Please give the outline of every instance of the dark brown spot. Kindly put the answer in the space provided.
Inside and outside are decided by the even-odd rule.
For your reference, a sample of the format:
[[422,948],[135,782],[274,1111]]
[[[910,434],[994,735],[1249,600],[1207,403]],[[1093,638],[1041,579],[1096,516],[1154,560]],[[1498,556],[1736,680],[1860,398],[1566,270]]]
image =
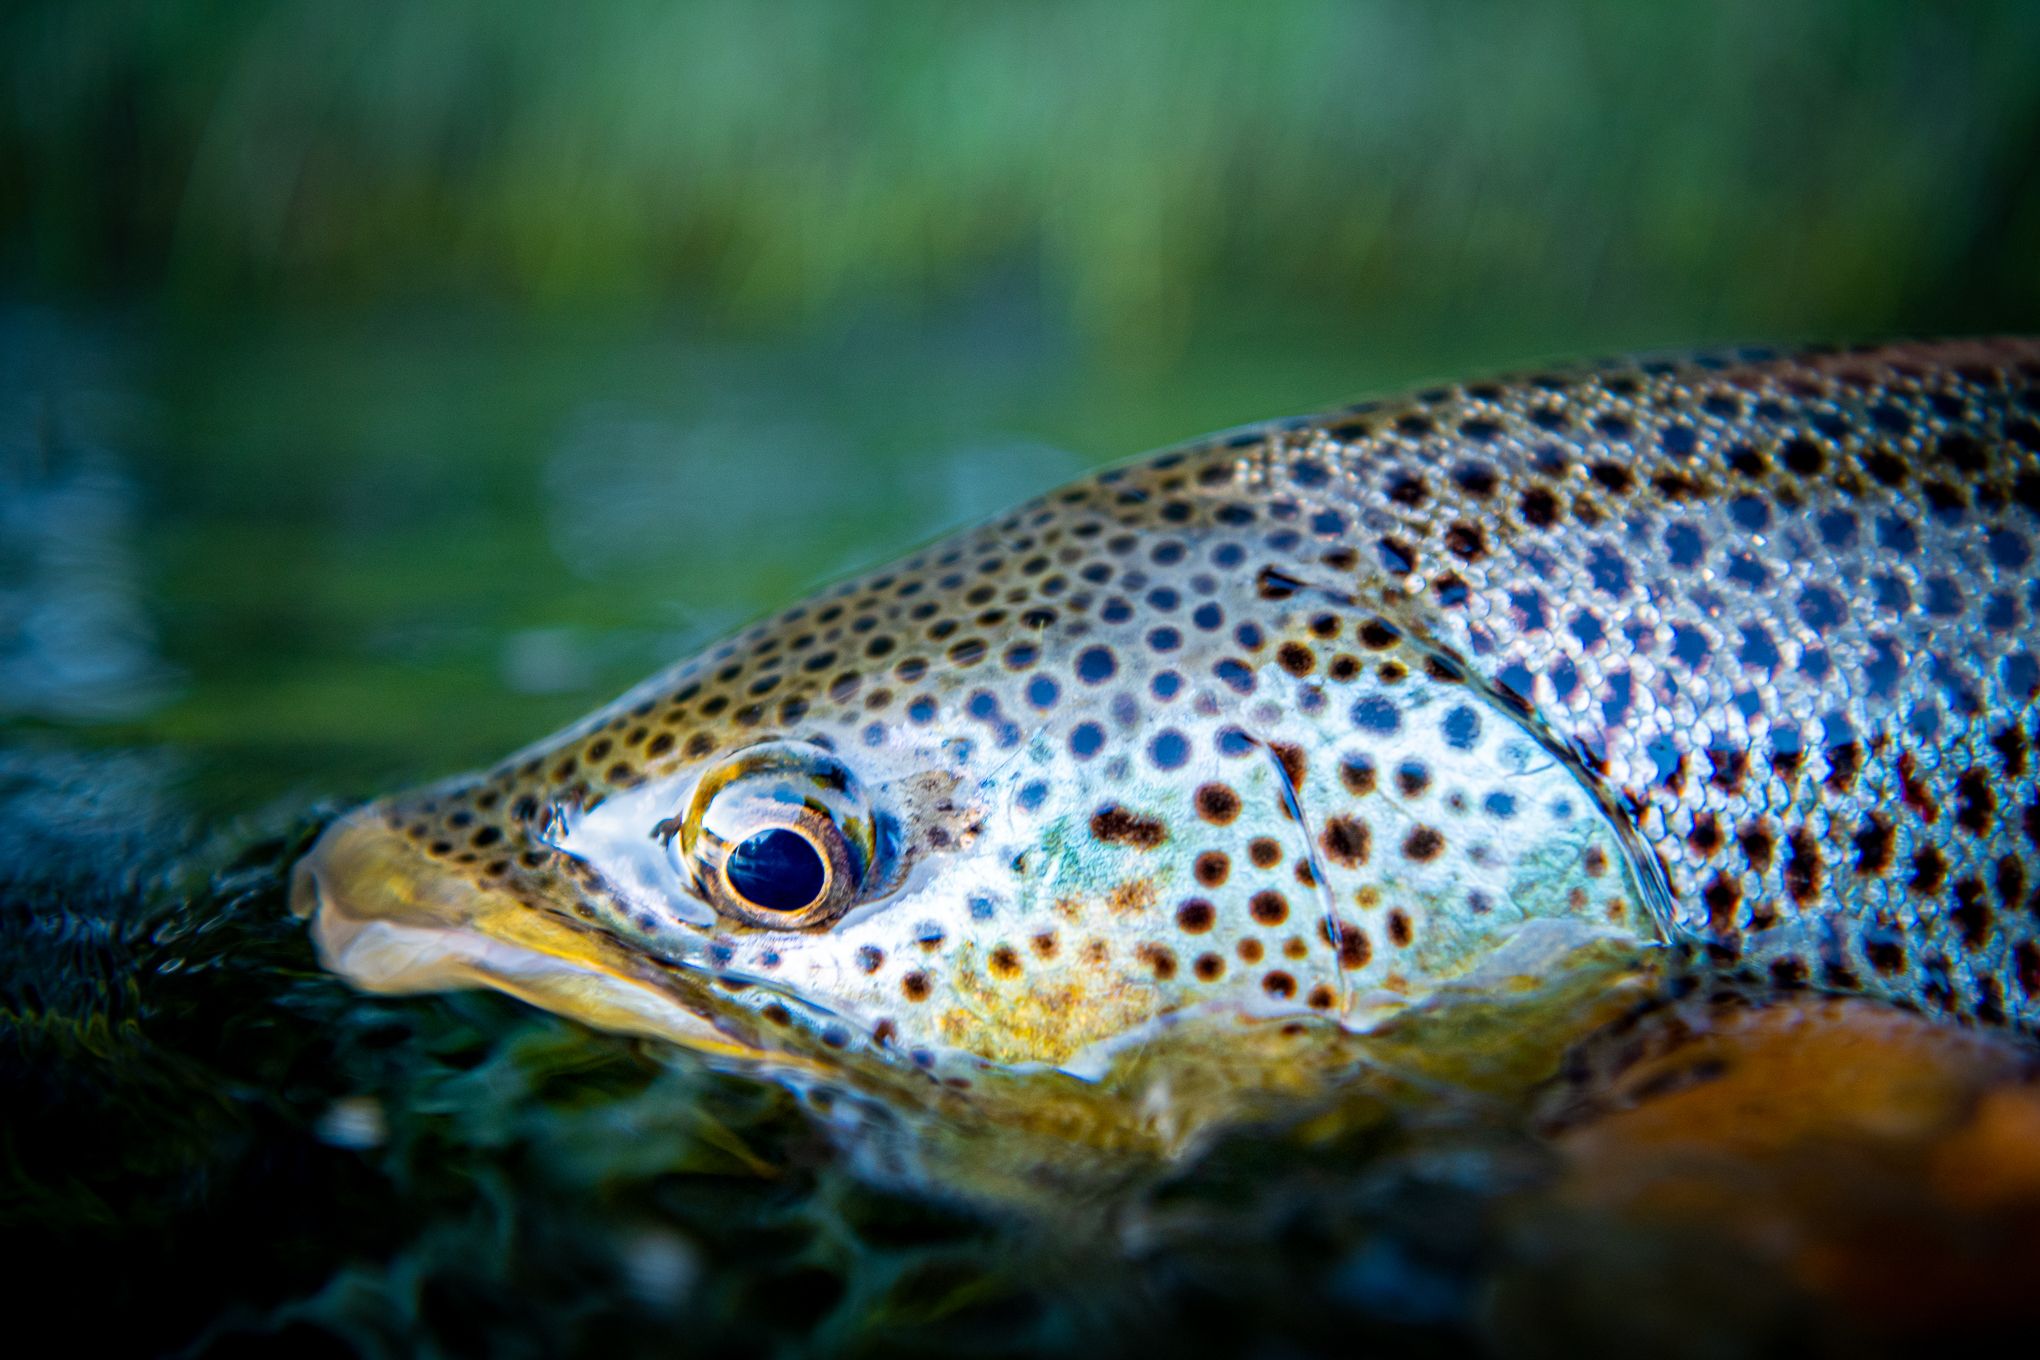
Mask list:
[[1826,753],[1829,769],[1825,784],[1829,792],[1846,793],[1852,788],[1861,768],[1863,755],[1861,747],[1856,742],[1845,742],[1829,748]]
[[1795,437],[1785,443],[1780,452],[1780,459],[1790,473],[1800,477],[1813,477],[1821,471],[1825,462],[1825,455],[1819,445],[1804,437]]
[[2021,727],[2014,723],[1990,739],[1998,752],[2003,772],[2008,778],[2015,779],[2023,777],[2027,770],[2029,749],[2028,739]]
[[1203,899],[1189,899],[1179,906],[1176,919],[1179,927],[1184,933],[1199,934],[1209,932],[1215,920],[1215,909],[1211,903]]
[[1399,790],[1405,798],[1413,798],[1422,795],[1429,786],[1430,776],[1427,770],[1420,765],[1412,763],[1398,767],[1396,774],[1396,781]]
[[2005,854],[1998,859],[1994,879],[1996,889],[2001,906],[2008,910],[2016,909],[2025,898],[2028,881],[2024,863],[2014,854]]
[[1990,1026],[2002,1026],[2005,1022],[2002,987],[1994,976],[1985,976],[1974,979],[1977,996],[1975,1015],[1979,1023]]
[[1874,448],[1865,451],[1860,457],[1863,468],[1873,479],[1886,486],[1899,486],[1905,481],[1907,474],[1905,462],[1889,450],[1882,448]]
[[[1320,939],[1338,950],[1342,967],[1363,967],[1370,953],[1363,934],[1355,924],[1342,918],[1335,921],[1320,917],[1317,926],[1317,933]],[[1357,958],[1357,963],[1348,961]]]
[[1593,463],[1589,468],[1589,474],[1596,483],[1614,494],[1625,494],[1633,487],[1633,478],[1629,468],[1619,463],[1608,461]]
[[1167,837],[1166,827],[1158,820],[1136,814],[1114,803],[1101,809],[1091,818],[1090,827],[1094,839],[1107,844],[1127,844],[1143,851],[1163,844]]
[[1379,618],[1372,618],[1362,624],[1358,633],[1359,639],[1365,647],[1374,650],[1383,650],[1395,645],[1401,635],[1399,631]]
[[1289,974],[1278,969],[1266,974],[1262,981],[1263,988],[1270,996],[1286,999],[1294,996],[1296,989],[1295,979]]
[[1265,890],[1255,894],[1250,900],[1249,909],[1254,921],[1265,926],[1276,926],[1286,922],[1289,912],[1289,905],[1281,893],[1271,890]]
[[1750,867],[1760,874],[1768,871],[1772,864],[1775,848],[1775,837],[1767,820],[1760,818],[1739,829],[1737,834],[1738,842]]
[[1401,505],[1412,508],[1420,507],[1427,498],[1428,488],[1423,479],[1414,475],[1404,475],[1396,478],[1387,486],[1386,493],[1389,499]]
[[1945,886],[1948,865],[1944,856],[1937,846],[1929,845],[1915,852],[1913,859],[1913,875],[1908,886],[1913,892],[1926,896],[1937,896]]
[[1361,757],[1347,757],[1341,761],[1339,771],[1342,784],[1351,793],[1357,796],[1364,796],[1373,792],[1376,786],[1376,770],[1371,761]]
[[1167,947],[1147,942],[1136,949],[1136,956],[1148,965],[1156,979],[1165,981],[1174,977],[1177,970],[1176,956]]
[[1409,859],[1420,862],[1428,862],[1437,858],[1445,848],[1444,838],[1438,831],[1428,826],[1419,825],[1409,832],[1402,845],[1403,854]]
[[1718,820],[1712,812],[1702,812],[1695,815],[1693,825],[1687,836],[1688,843],[1695,853],[1704,858],[1712,855],[1722,846],[1723,839]]
[[1558,504],[1556,498],[1549,490],[1539,487],[1525,492],[1520,503],[1521,514],[1526,523],[1535,528],[1544,529],[1555,525],[1558,515]]
[[1319,840],[1327,859],[1343,867],[1355,867],[1367,863],[1371,846],[1371,832],[1366,823],[1355,818],[1341,815],[1329,818]]
[[927,999],[932,989],[928,977],[920,971],[914,971],[903,976],[901,984],[903,993],[909,1001],[919,1002]]
[[1598,878],[1604,876],[1609,866],[1605,850],[1600,845],[1591,845],[1584,852],[1582,858],[1582,868],[1589,878]]
[[1304,750],[1298,745],[1275,742],[1270,742],[1267,747],[1279,762],[1287,778],[1291,789],[1302,789],[1307,776],[1308,762]]
[[1442,655],[1432,654],[1424,657],[1424,669],[1428,676],[1443,683],[1462,684],[1466,682],[1466,673],[1463,666],[1456,661]]
[[1055,931],[1044,931],[1033,936],[1031,942],[1033,950],[1038,957],[1048,960],[1056,957],[1059,951],[1059,939]]
[[1227,825],[1237,818],[1240,808],[1240,800],[1236,792],[1226,784],[1214,782],[1202,785],[1195,791],[1194,800],[1198,816],[1207,822],[1218,825]]
[[1894,837],[1892,825],[1884,816],[1874,812],[1867,815],[1864,823],[1852,837],[1857,857],[1855,872],[1860,875],[1871,876],[1881,875],[1889,869],[1892,860]]
[[1269,837],[1257,837],[1249,843],[1249,858],[1256,867],[1267,869],[1279,863],[1283,855],[1279,842]]
[[1709,930],[1717,935],[1726,936],[1735,933],[1738,925],[1737,914],[1741,901],[1741,886],[1737,880],[1727,875],[1717,873],[1703,890],[1703,903],[1707,908]]
[[1240,941],[1236,947],[1237,956],[1244,962],[1250,964],[1258,963],[1264,957],[1264,947],[1258,939],[1248,938]]
[[1193,964],[1193,971],[1198,979],[1208,982],[1218,980],[1223,974],[1226,966],[1222,957],[1215,953],[1205,953],[1198,956]]
[[1709,748],[1707,754],[1711,767],[1710,782],[1727,792],[1734,793],[1740,790],[1747,772],[1748,757],[1746,752],[1730,748]]
[[1910,752],[1901,752],[1897,761],[1897,771],[1900,777],[1903,802],[1930,826],[1938,821],[1939,809],[1923,781],[1919,777],[1915,760]]
[[1818,894],[1824,867],[1817,840],[1807,828],[1801,826],[1790,833],[1787,843],[1788,851],[1782,874],[1783,882],[1788,894],[1802,907],[1810,905]]
[[1406,913],[1399,908],[1390,910],[1387,916],[1387,931],[1391,943],[1398,947],[1407,947],[1412,940],[1412,931],[1409,919]]
[[1463,521],[1452,523],[1445,534],[1444,543],[1449,552],[1465,561],[1476,561],[1486,555],[1486,545],[1483,531],[1478,525]]
[[1930,507],[1937,512],[1948,513],[1968,506],[1969,502],[1967,494],[1960,486],[1938,479],[1932,479],[1923,484],[1921,489]]
[[1884,976],[1891,976],[1902,972],[1906,965],[1904,949],[1896,940],[1880,938],[1866,940],[1864,944],[1865,957],[1877,973]]
[[1308,993],[1307,1002],[1311,1008],[1319,1010],[1329,1010],[1335,1005],[1336,997],[1331,988],[1320,983]]
[[1194,862],[1193,871],[1198,882],[1208,888],[1216,888],[1223,885],[1229,876],[1230,859],[1223,851],[1207,851],[1199,854]]
[[1980,950],[1988,939],[1993,918],[1985,899],[1985,889],[1981,880],[1973,877],[1964,877],[1954,883],[1953,890],[1958,903],[1949,913],[1949,919],[1957,927],[1966,948],[1972,951]]
[[989,968],[994,976],[1005,978],[1017,977],[1021,971],[1018,953],[1009,945],[1001,944],[994,948],[989,955]]
[[1995,820],[1998,803],[1988,777],[1980,768],[1972,766],[1961,775],[1957,784],[1957,804],[1955,818],[1958,825],[1972,835],[1981,837],[1988,834]]
[[1301,643],[1292,641],[1283,643],[1277,650],[1276,658],[1279,665],[1289,674],[1299,677],[1307,676],[1315,669],[1316,656],[1312,649]]
[[2014,958],[2016,976],[2022,990],[2030,997],[2040,996],[2040,946],[2030,940],[2021,943],[2015,951]]

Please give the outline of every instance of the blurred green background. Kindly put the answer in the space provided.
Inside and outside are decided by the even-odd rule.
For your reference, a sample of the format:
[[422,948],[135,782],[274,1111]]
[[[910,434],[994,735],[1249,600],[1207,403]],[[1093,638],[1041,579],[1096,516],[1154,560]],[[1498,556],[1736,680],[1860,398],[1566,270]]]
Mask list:
[[1485,368],[1613,349],[2040,327],[2040,7],[2030,3],[1262,3],[846,4],[14,0],[0,12],[0,715],[12,742],[150,749],[191,806],[218,813],[316,793],[357,794],[501,753],[790,594],[1097,464],[1205,430]]

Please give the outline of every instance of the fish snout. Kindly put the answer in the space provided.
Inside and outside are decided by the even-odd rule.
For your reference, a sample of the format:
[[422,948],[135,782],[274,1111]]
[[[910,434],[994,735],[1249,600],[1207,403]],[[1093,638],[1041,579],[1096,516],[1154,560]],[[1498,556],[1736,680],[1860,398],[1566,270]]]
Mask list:
[[290,904],[295,915],[307,920],[321,964],[366,991],[407,994],[466,987],[490,987],[598,1028],[665,1039],[701,1051],[735,1056],[752,1053],[753,1047],[712,1023],[712,1009],[685,986],[606,934],[535,904],[507,884],[493,883],[467,866],[435,858],[398,829],[383,801],[347,813],[330,825],[294,870]]

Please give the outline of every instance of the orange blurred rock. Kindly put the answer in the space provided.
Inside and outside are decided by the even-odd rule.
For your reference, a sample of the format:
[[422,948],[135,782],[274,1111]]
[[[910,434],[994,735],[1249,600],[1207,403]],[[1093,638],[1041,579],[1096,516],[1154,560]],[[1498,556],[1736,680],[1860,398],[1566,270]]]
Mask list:
[[1980,1099],[1969,1122],[1935,1148],[1929,1170],[1930,1179],[1940,1197],[1951,1205],[1977,1210],[2000,1209],[2016,1206],[2040,1207],[2040,1092],[2028,1085],[1989,1090]]
[[1590,1061],[1552,1138],[1565,1163],[1556,1202],[1612,1222],[1667,1230],[1735,1252],[1855,1332],[1882,1336],[2007,1324],[2030,1314],[2031,1280],[2040,1277],[2040,1090],[2031,1084],[2036,1057],[2027,1045],[1864,1000],[1803,996],[1756,1008],[1738,1001],[1663,1013],[1608,1043]]

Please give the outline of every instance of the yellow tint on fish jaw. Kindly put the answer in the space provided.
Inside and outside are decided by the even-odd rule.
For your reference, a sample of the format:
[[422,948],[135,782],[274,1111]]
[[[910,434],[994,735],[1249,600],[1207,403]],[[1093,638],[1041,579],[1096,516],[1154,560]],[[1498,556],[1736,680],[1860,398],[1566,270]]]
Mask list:
[[293,875],[293,913],[311,920],[313,942],[323,964],[365,990],[398,994],[487,986],[603,1030],[666,1040],[712,1057],[754,1056],[758,1050],[721,1032],[677,1001],[637,957],[606,936],[444,871],[384,828],[380,820],[364,808],[342,818],[321,839],[317,854],[300,862]]

